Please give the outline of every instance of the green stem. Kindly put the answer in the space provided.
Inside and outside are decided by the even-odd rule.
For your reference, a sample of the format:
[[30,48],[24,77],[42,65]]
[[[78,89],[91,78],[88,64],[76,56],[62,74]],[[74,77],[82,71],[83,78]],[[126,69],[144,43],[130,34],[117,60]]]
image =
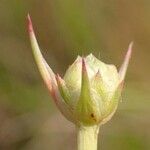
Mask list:
[[79,127],[78,130],[78,135],[77,140],[78,146],[78,150],[97,150],[97,143],[99,130],[99,126],[92,126],[88,127],[82,126],[83,127]]

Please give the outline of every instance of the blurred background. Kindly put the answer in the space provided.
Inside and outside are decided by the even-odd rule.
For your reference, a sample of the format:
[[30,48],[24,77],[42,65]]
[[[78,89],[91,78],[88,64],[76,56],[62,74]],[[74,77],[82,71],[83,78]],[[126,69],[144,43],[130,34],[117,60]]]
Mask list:
[[27,32],[26,17],[29,11],[32,18],[37,37],[44,56],[54,71],[59,73],[63,76],[65,71],[78,55],[85,55],[92,53],[107,63],[112,63],[119,67],[122,62],[128,46],[131,41],[134,41],[133,55],[129,67],[126,80],[126,84],[119,107],[112,120],[100,129],[99,143],[98,147],[102,150],[150,150],[150,144],[150,68],[150,1],[148,0],[55,0],[0,0],[0,150],[63,150],[76,150],[76,134],[74,126],[63,117],[57,109],[49,95],[48,91],[43,83],[32,55],[29,39]]

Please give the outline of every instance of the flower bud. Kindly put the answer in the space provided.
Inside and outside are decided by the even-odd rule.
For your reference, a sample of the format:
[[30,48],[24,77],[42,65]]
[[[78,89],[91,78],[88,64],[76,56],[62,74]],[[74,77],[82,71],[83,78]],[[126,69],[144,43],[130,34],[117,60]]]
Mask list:
[[59,109],[66,118],[71,121],[77,125],[87,125],[85,126],[103,124],[109,120],[113,115],[116,110],[121,94],[124,80],[128,65],[131,54],[132,48],[133,43],[130,44],[125,59],[121,68],[118,72],[115,66],[106,64],[99,60],[91,54],[85,57],[78,56],[74,63],[69,67],[65,74],[63,80],[58,74],[56,75],[48,65],[42,55],[35,36],[32,25],[30,17],[28,15],[28,22],[29,32],[33,53],[40,72],[49,90],[52,97],[53,97],[54,101]]

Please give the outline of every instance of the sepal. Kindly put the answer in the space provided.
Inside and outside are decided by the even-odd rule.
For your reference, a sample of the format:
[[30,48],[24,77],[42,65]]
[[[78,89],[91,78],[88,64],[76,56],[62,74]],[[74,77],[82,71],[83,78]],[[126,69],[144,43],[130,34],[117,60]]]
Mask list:
[[77,109],[76,109],[78,118],[81,123],[85,125],[90,125],[95,124],[99,122],[99,110],[98,112],[99,107],[96,104],[95,100],[93,98],[91,91],[90,83],[86,67],[86,64],[84,58],[82,58],[82,74],[81,87],[81,91],[79,99],[77,105]]
[[70,104],[71,98],[70,92],[69,91],[64,80],[58,75],[60,74],[57,74],[56,77],[56,79],[58,87],[59,90],[61,95],[66,103],[69,104]]
[[111,119],[114,114],[115,113],[118,106],[119,101],[121,97],[121,93],[123,88],[123,82],[121,82],[116,89],[112,96],[110,97],[109,98],[107,103],[105,103],[105,116],[104,114],[103,119],[101,123],[102,124],[104,124]]

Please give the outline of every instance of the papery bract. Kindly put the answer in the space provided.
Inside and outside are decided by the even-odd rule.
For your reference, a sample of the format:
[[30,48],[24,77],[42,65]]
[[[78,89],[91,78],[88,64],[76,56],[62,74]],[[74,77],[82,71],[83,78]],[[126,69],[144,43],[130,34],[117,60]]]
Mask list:
[[58,74],[56,75],[48,65],[42,55],[35,36],[32,25],[30,17],[28,15],[28,22],[29,32],[33,53],[37,64],[41,74],[56,104],[64,116],[69,120],[78,125],[87,125],[85,126],[102,124],[108,121],[113,115],[116,110],[121,95],[122,89],[123,84],[129,61],[131,55],[133,42],[130,44],[126,55],[123,64],[118,72],[115,66],[106,64],[99,60],[91,54],[85,57],[78,56],[74,63],[69,67],[65,74],[63,80]]

